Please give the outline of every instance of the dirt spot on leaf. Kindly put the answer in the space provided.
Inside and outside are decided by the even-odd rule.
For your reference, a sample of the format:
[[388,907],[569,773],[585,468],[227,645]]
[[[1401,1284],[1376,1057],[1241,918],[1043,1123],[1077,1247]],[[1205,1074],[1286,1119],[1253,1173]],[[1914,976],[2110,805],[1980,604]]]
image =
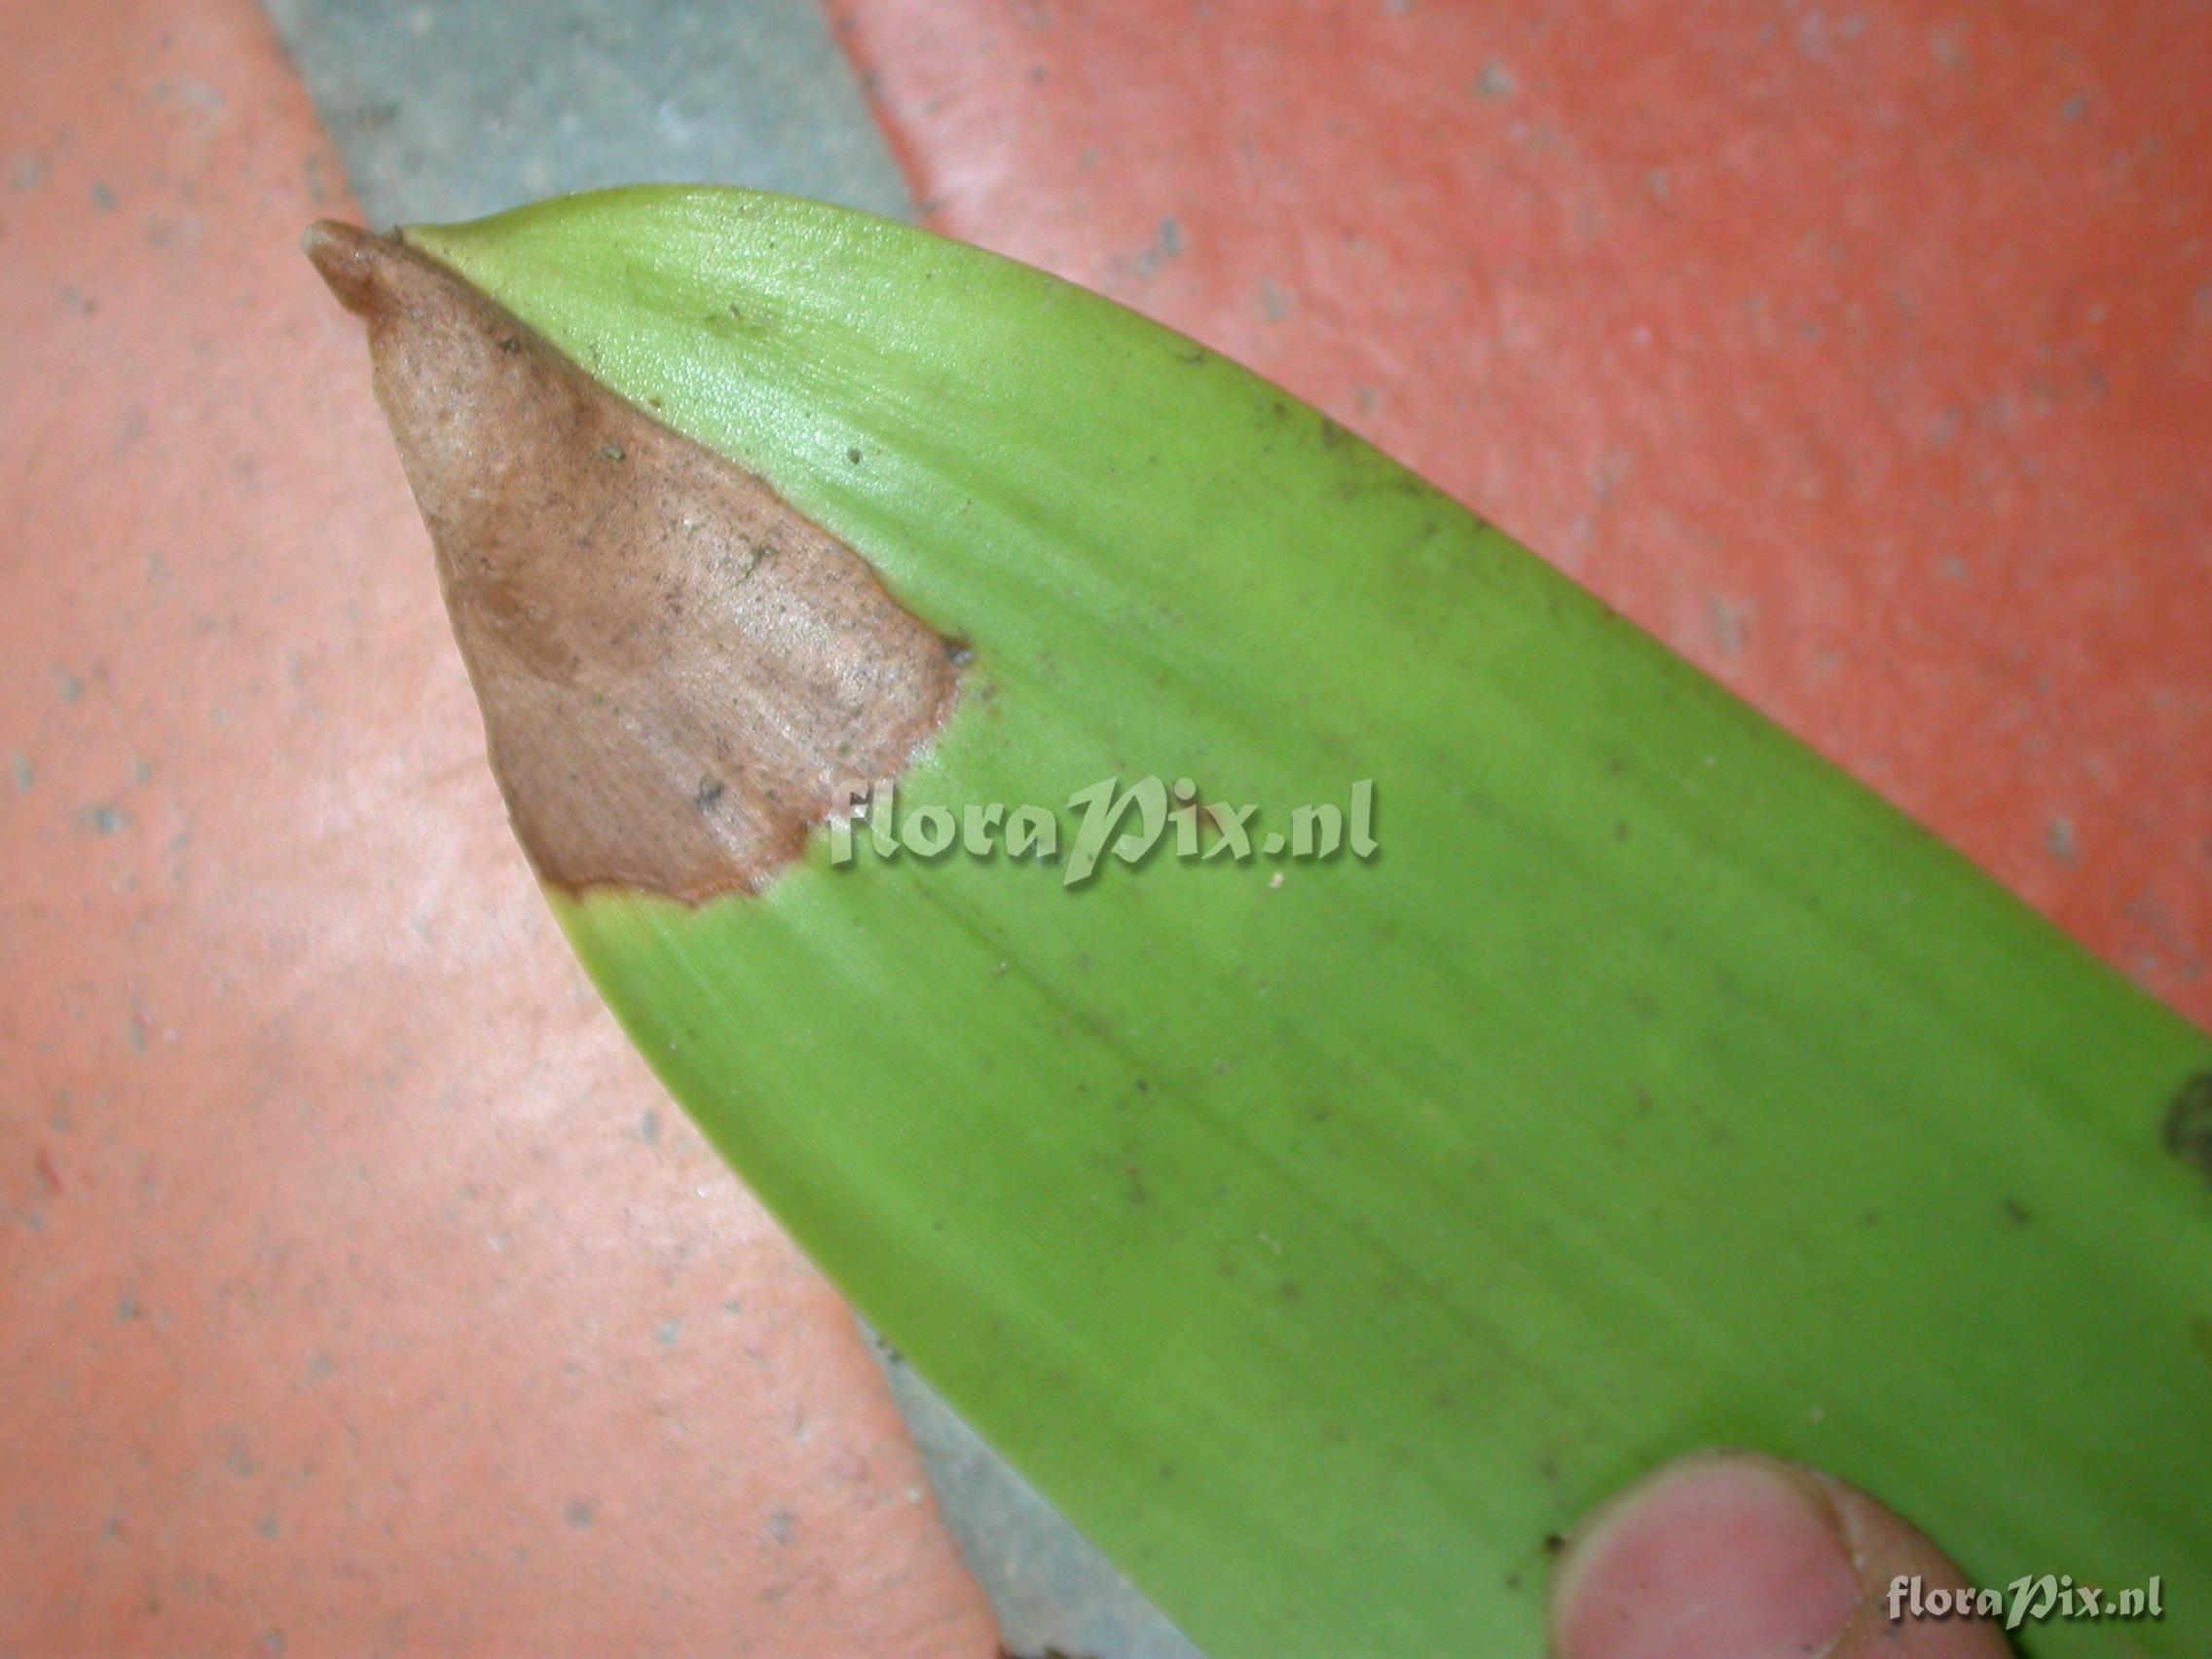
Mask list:
[[2168,1108],[2162,1126],[2162,1143],[2167,1150],[2201,1176],[2208,1184],[2212,1184],[2212,1072],[2197,1073],[2185,1082]]

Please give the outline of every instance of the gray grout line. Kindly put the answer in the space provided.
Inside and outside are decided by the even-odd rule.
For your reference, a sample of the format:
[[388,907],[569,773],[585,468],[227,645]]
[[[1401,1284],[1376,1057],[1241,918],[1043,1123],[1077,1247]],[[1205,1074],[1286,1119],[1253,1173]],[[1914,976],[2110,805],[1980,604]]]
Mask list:
[[859,89],[817,9],[806,0],[746,0],[711,7],[684,0],[266,0],[350,168],[354,191],[372,224],[457,221],[576,190],[625,183],[716,182],[788,192],[909,219],[913,205]]
[[[372,0],[265,0],[346,163],[352,188],[371,225],[459,221],[573,190],[636,182],[725,182],[802,195],[910,220],[913,204],[858,87],[811,0],[739,0],[711,8],[689,0],[451,0],[429,5]],[[1084,1659],[1199,1659],[1203,1658],[909,1368],[879,1347],[897,1400],[920,1447],[945,1516],[1015,1655],[1066,1654]]]
[[921,1451],[954,1536],[991,1602],[1009,1653],[1018,1656],[1052,1654],[1088,1659],[1204,1659],[1203,1655],[1062,1518],[1051,1502],[1001,1457],[888,1344],[869,1333],[898,1404]]

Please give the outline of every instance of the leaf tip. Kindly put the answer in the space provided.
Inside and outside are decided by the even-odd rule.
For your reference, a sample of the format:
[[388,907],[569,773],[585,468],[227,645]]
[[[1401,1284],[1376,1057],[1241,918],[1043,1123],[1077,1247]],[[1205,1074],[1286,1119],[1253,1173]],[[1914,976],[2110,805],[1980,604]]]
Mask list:
[[363,228],[322,218],[311,224],[302,237],[302,249],[334,294],[349,311],[365,317],[373,316],[388,294],[391,264],[406,257],[394,240],[377,236]]

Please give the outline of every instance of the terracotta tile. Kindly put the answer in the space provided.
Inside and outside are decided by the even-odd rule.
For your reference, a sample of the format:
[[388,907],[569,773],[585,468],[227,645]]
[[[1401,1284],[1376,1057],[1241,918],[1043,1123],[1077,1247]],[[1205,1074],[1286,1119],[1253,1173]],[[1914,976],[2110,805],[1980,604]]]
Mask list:
[[336,166],[266,25],[245,0],[20,1],[0,21],[0,326],[9,421],[0,472],[7,575],[0,653],[0,1651],[46,1654],[665,1652],[977,1657],[994,1632],[925,1494],[919,1466],[848,1316],[669,1106],[599,1009],[553,931],[506,832],[419,525],[368,393],[362,344],[295,249],[309,216],[348,210]]
[[2112,961],[2201,1022],[2212,1014],[2212,171],[2204,167],[2212,34],[2154,1],[2006,10],[1888,0],[1844,6],[1595,7],[1557,0],[1326,0],[1291,7],[1133,0],[1094,7],[1049,0],[830,0],[839,27],[934,225],[1095,285],[1270,373],[1485,511],[1938,830]]

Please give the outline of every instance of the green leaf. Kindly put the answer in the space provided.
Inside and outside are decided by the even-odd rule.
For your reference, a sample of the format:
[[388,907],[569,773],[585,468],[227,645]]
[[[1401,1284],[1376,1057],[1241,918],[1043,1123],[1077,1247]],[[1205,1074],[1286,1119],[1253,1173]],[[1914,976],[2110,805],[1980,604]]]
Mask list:
[[1947,849],[1480,520],[1265,381],[1099,298],[968,247],[824,205],[731,191],[636,189],[406,235],[610,388],[743,468],[870,564],[902,606],[966,649],[956,708],[897,787],[899,819],[990,803],[1056,808],[1102,780],[1187,779],[1267,830],[1372,785],[1374,857],[1103,860],[1088,882],[1030,859],[874,854],[863,824],[843,864],[828,828],[764,886],[697,904],[618,887],[552,897],[608,1004],[708,1134],[870,1320],[1199,1642],[1222,1659],[1536,1652],[1547,1538],[1657,1459],[1710,1443],[1747,1444],[1824,1466],[1914,1516],[1984,1584],[2034,1572],[2177,1586],[2166,1623],[2025,1632],[2036,1654],[2200,1653],[2212,1636],[2212,1579],[2211,1159],[2187,1103],[2212,1073],[2212,1043],[2110,973]]

